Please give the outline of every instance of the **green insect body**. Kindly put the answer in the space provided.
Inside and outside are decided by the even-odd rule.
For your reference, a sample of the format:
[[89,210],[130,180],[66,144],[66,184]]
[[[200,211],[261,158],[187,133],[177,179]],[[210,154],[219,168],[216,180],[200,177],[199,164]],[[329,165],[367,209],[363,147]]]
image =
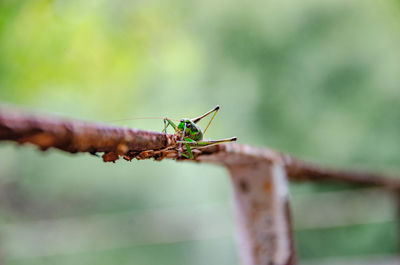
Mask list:
[[185,137],[187,137],[195,141],[199,141],[203,140],[203,134],[199,126],[193,122],[189,119],[182,119],[178,125],[178,128],[181,133],[185,128]]
[[[181,153],[184,157],[192,159],[193,155],[191,148],[196,148],[230,142],[238,140],[234,137],[218,140],[203,140],[203,136],[214,118],[219,109],[218,105],[212,109],[206,113],[196,118],[192,119],[186,119],[188,118],[181,119],[178,125],[175,125],[169,118],[164,118],[164,132],[167,133],[166,129],[170,125],[174,128],[176,136],[178,140],[178,153],[181,148],[183,144],[187,151],[188,155]],[[197,124],[200,120],[212,113],[214,113],[206,128],[203,132]]]

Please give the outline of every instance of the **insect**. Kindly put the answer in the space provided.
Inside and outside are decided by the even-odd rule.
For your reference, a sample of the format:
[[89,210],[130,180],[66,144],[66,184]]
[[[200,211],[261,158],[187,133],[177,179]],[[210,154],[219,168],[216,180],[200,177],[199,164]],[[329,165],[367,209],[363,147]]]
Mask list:
[[[213,145],[229,142],[236,141],[238,138],[234,137],[218,140],[203,140],[203,136],[216,115],[220,107],[218,105],[212,109],[204,114],[196,118],[190,119],[185,118],[181,119],[178,125],[175,125],[173,121],[165,117],[163,120],[164,122],[164,133],[167,133],[167,128],[170,124],[175,131],[175,135],[178,139],[177,144],[178,142],[178,153],[186,158],[193,159],[193,154],[191,150],[194,148],[198,148]],[[214,112],[212,117],[205,128],[204,133],[201,129],[197,124],[200,120],[206,117]],[[184,145],[188,154],[180,153],[181,148],[182,150],[182,145]]]

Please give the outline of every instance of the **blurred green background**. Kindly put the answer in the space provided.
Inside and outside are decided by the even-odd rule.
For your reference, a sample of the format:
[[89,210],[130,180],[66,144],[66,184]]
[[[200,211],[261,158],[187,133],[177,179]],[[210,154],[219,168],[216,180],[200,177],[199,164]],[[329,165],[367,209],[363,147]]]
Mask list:
[[[266,146],[326,165],[400,172],[400,87],[400,2],[396,0],[376,1],[371,0],[235,1],[204,1],[152,0],[148,1],[96,0],[83,1],[69,0],[36,0],[28,1],[2,0],[0,4],[0,100],[30,110],[86,120],[109,122],[122,119],[153,116],[178,118],[198,116],[219,103],[222,107],[206,136],[214,139],[237,136],[240,142],[260,146]],[[172,162],[135,161],[104,164],[100,159],[85,154],[71,155],[52,150],[43,154],[32,147],[19,148],[12,144],[0,143],[0,263],[8,264],[238,264],[229,178],[225,169],[215,166]],[[397,251],[395,213],[392,197],[378,190],[355,190],[351,187],[304,184],[293,184],[291,188],[297,250],[301,264],[351,264],[367,264],[366,260],[375,264],[392,259]],[[161,131],[161,120],[135,120],[113,123],[142,129]]]

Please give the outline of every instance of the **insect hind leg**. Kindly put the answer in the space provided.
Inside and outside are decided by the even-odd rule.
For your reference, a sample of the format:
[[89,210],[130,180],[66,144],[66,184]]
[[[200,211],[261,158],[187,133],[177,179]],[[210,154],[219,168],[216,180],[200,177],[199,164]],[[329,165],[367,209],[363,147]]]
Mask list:
[[195,147],[196,148],[208,146],[220,144],[224,143],[233,142],[237,140],[237,137],[230,137],[232,138],[228,138],[217,140],[206,140],[198,141],[191,147]]

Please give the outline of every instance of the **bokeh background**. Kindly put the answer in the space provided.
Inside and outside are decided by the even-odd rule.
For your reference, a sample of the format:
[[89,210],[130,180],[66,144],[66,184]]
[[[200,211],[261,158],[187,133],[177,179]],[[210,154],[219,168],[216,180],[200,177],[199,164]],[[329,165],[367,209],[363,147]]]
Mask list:
[[[214,139],[235,136],[243,143],[274,148],[324,165],[400,172],[400,15],[400,2],[396,0],[261,1],[99,0],[33,0],[29,1],[3,0],[0,4],[0,98],[3,103],[11,103],[36,112],[161,131],[162,120],[117,120],[141,117],[195,117],[219,103],[222,107],[206,136]],[[5,264],[239,264],[235,242],[230,185],[227,172],[220,167],[187,163],[142,161],[104,163],[98,158],[84,154],[70,155],[54,150],[43,153],[32,147],[17,147],[12,143],[0,143],[0,260]],[[296,245],[300,264],[384,264],[387,260],[396,264],[395,255],[398,249],[393,197],[376,189],[357,189],[343,185],[315,185],[306,183],[291,185]]]

